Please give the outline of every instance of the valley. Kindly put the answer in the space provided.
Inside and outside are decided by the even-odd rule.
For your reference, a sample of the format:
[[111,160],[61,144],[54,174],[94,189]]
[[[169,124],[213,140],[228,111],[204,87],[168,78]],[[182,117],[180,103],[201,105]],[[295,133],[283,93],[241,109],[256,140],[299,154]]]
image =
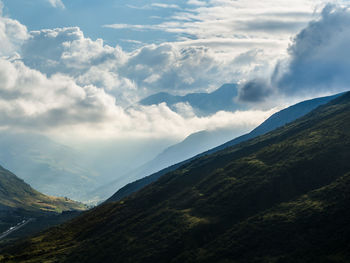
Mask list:
[[[1,259],[5,262],[40,262],[50,259],[54,259],[60,262],[106,262],[110,261],[133,262],[222,262],[226,261],[245,262],[264,261],[268,260],[290,262],[298,256],[298,262],[305,262],[336,259],[344,263],[348,257],[348,225],[349,215],[345,205],[350,199],[348,188],[350,167],[348,162],[350,151],[350,94],[348,93],[317,109],[302,118],[266,134],[218,152],[200,157],[165,175],[156,182],[119,202],[106,203],[67,223],[19,243],[12,247],[4,248]],[[343,235],[335,235],[337,230],[342,229]],[[314,246],[314,241],[321,245]],[[285,235],[289,237],[286,244]]]

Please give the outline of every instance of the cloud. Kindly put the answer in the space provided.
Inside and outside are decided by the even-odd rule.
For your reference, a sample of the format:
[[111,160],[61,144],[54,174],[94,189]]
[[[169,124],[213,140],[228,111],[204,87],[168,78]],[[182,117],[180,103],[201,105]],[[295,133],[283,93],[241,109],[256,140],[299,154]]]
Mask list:
[[200,6],[205,6],[206,4],[206,2],[204,1],[194,0],[190,0],[186,3],[189,5]]
[[131,4],[125,5],[129,8],[143,10],[148,10],[160,8],[169,9],[180,9],[180,7],[178,5],[174,4],[155,3],[154,3],[150,4],[144,5],[129,5]]
[[55,74],[48,78],[38,71],[28,68],[21,61],[10,62],[0,58],[0,128],[11,127],[11,129],[58,133],[65,132],[80,134],[83,132],[86,137],[104,138],[113,137],[124,138],[147,137],[181,137],[196,131],[216,127],[232,127],[246,131],[259,123],[269,116],[274,111],[251,111],[230,113],[226,112],[219,112],[209,117],[197,117],[189,106],[181,108],[182,114],[173,111],[164,104],[149,106],[140,106],[124,109],[115,104],[115,98],[105,93],[103,89],[91,85],[85,86],[80,86],[71,78],[61,74]]
[[110,96],[104,93],[104,91],[93,86],[80,86],[75,83],[74,80],[66,76],[58,74],[48,78],[40,72],[30,69],[21,62],[9,62],[0,58],[0,94],[2,95],[0,101],[0,108],[1,116],[0,121],[2,126],[10,125],[14,127],[22,127],[41,129],[63,125],[79,123],[96,123],[101,122],[106,119],[109,113],[109,109],[118,110],[111,107],[115,100]]
[[162,30],[162,28],[157,25],[144,25],[126,24],[110,24],[108,25],[103,25],[104,28],[121,29],[126,29],[143,30]]
[[[224,79],[214,74],[225,72],[229,77],[232,73],[231,65],[216,61],[211,51],[202,47],[191,48],[168,44],[146,46],[130,53],[124,52],[121,48],[105,45],[101,39],[93,40],[86,38],[81,30],[76,27],[28,32],[18,21],[1,18],[3,22],[15,24],[20,30],[15,34],[10,30],[4,30],[3,39],[9,39],[14,51],[18,51],[21,55],[16,59],[0,58],[0,129],[39,132],[58,136],[69,132],[72,138],[170,138],[181,138],[194,132],[215,127],[230,127],[243,132],[249,130],[269,116],[272,111],[221,112],[205,117],[197,117],[190,105],[177,105],[178,112],[174,112],[165,104],[146,106],[123,107],[123,101],[127,101],[145,90],[149,93],[162,86],[170,90],[183,89],[187,87],[207,87],[210,79],[217,79],[219,83]],[[16,47],[17,40],[22,43]]]
[[[320,2],[315,0],[309,1],[303,1],[299,0],[292,3],[285,1],[281,1],[277,2],[272,0],[263,2],[255,0],[249,2],[241,3],[244,1],[229,1],[217,0],[205,1],[191,0],[186,3],[187,7],[173,13],[171,16],[164,19],[158,24],[136,24],[118,23],[106,25],[103,27],[118,29],[140,30],[144,31],[149,30],[163,31],[177,35],[180,41],[184,36],[193,39],[209,39],[215,37],[219,37],[225,39],[233,39],[246,38],[251,40],[265,38],[275,40],[283,38],[287,45],[290,35],[305,26],[312,16],[315,3]],[[169,7],[169,4],[160,4],[165,7]]]
[[350,42],[350,9],[332,5],[328,5],[323,9],[321,18],[317,21],[312,22],[296,36],[293,43],[289,49],[290,59],[287,66],[281,64],[277,65],[274,77],[277,85],[282,93],[289,94],[342,91],[349,88],[350,74],[350,51],[348,47]]
[[245,83],[243,87],[239,90],[239,98],[241,101],[253,103],[260,102],[266,98],[266,97],[270,96],[272,92],[268,83],[263,79],[255,79]]
[[65,5],[63,4],[62,0],[48,0],[51,5],[56,8],[58,8],[65,9]]
[[123,53],[119,47],[113,48],[107,45],[106,46],[101,38],[94,41],[89,38],[85,38],[83,32],[77,27],[68,27],[66,28],[46,29],[39,31],[34,31],[30,32],[30,39],[22,45],[21,54],[26,65],[33,67],[43,72],[50,74],[55,72],[70,71],[89,68],[92,64],[102,64],[106,61],[111,60],[119,61],[122,59]]
[[254,20],[238,22],[237,28],[246,32],[259,31],[266,32],[266,31],[275,33],[287,32],[296,31],[301,28],[305,25],[305,21],[295,20],[284,21],[280,19],[279,20],[275,19],[254,19]]
[[0,56],[14,56],[22,44],[29,36],[28,32],[26,27],[17,21],[6,17],[2,17],[2,11],[3,5],[0,0]]
[[[215,62],[220,70],[222,65],[230,65],[232,69],[231,80],[235,82],[248,79],[247,73],[252,71],[253,76],[249,78],[255,78],[259,69],[261,75],[267,74],[267,62],[272,65],[278,60],[287,55],[287,50],[291,35],[295,34],[305,26],[320,11],[314,11],[315,5],[322,2],[322,0],[298,0],[293,2],[268,0],[263,3],[257,0],[247,1],[216,0],[204,1],[190,0],[183,5],[177,4],[182,8],[173,10],[167,14],[166,18],[162,17],[151,23],[119,23],[107,24],[102,27],[118,30],[125,32],[136,31],[144,32],[155,31],[154,35],[169,36],[177,41],[170,43],[179,49],[202,48],[209,50],[207,53],[214,57]],[[257,49],[263,50],[257,58],[254,65],[250,67],[246,65],[240,70],[241,65],[232,63],[235,58]],[[224,69],[223,74],[209,75],[231,81]],[[207,81],[207,85],[211,87],[216,84]],[[182,87],[193,88],[186,84]],[[158,41],[165,44],[163,39]],[[264,56],[264,62],[260,59]],[[130,34],[138,34],[134,32]]]
[[303,97],[318,96],[340,92],[349,90],[350,76],[350,52],[348,46],[350,42],[350,8],[329,4],[322,11],[319,19],[311,22],[299,33],[295,37],[288,50],[289,56],[285,59],[278,62],[275,67],[270,79],[260,80],[252,80],[242,85],[240,93],[241,100],[246,101],[261,101],[267,99],[270,95],[281,96],[289,96]]
[[167,8],[176,9],[180,9],[180,7],[178,5],[172,4],[156,3],[152,3],[151,6],[161,8]]
[[[146,87],[154,92],[162,90],[175,91],[188,91],[195,88],[208,87],[211,79],[215,81],[217,72],[216,70],[219,65],[214,56],[209,50],[201,47],[185,48],[179,48],[175,45],[169,43],[167,44],[145,46],[130,56],[126,63],[121,67],[120,71],[122,75],[134,80],[140,87]],[[222,64],[222,70],[228,72]]]
[[[119,46],[113,47],[105,44],[101,39],[93,40],[86,38],[81,30],[77,27],[50,29],[30,32],[30,37],[22,46],[21,52],[22,60],[28,67],[36,69],[50,76],[56,73],[66,74],[73,78],[80,85],[86,85],[91,84],[104,89],[107,93],[116,97],[118,105],[125,106],[133,104],[142,98],[159,91],[167,91],[173,93],[186,93],[196,91],[206,91],[217,88],[226,82],[236,82],[240,77],[251,74],[251,71],[263,71],[267,65],[263,62],[266,56],[262,50],[256,52],[252,49],[236,58],[234,54],[229,58],[222,58],[209,47],[202,47],[206,44],[198,42],[188,43],[165,43],[158,45],[147,45],[128,53],[122,50]],[[222,42],[221,44],[228,47],[236,44],[233,42]],[[260,46],[273,44],[262,40]],[[246,41],[246,46],[250,44]],[[214,45],[219,44],[215,41]]]
[[167,43],[159,45],[151,45],[143,47],[130,55],[125,64],[120,66],[119,74],[134,81],[139,88],[144,88],[151,94],[156,92],[165,91],[175,94],[183,94],[191,92],[199,92],[210,91],[219,87],[224,83],[230,83],[238,81],[242,76],[246,76],[263,71],[268,67],[263,61],[264,55],[263,51],[255,52],[251,50],[245,54],[246,59],[243,58],[243,54],[237,57],[233,56],[224,60],[209,48],[201,46]]

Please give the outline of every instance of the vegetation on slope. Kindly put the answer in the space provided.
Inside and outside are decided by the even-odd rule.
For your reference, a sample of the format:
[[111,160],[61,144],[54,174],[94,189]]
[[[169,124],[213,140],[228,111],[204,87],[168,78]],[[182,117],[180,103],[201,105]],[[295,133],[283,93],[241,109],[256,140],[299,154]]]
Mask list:
[[350,262],[350,213],[348,207],[350,200],[350,92],[332,102],[314,111],[303,118],[272,132],[211,155],[201,157],[162,177],[156,182],[122,201],[107,203],[66,224],[57,227],[2,251],[0,258],[1,262]]
[[80,210],[84,210],[86,209],[85,205],[71,200],[67,198],[57,197],[53,197],[45,195],[35,190],[23,181],[7,170],[0,166],[0,205],[3,209],[8,208],[17,208],[23,209],[29,211],[40,211],[55,212],[60,213],[63,211]]
[[26,224],[25,226],[5,237],[0,238],[0,247],[4,244],[9,243],[15,240],[46,229],[57,224],[62,223],[79,215],[81,211],[88,209],[84,204],[73,201],[67,198],[63,198],[47,196],[37,191],[32,188],[22,180],[17,177],[12,173],[0,166],[0,235],[12,227],[23,221],[27,221],[31,218],[30,223]]
[[[331,96],[318,98],[301,102],[275,113],[259,126],[249,133],[236,138],[214,148],[189,159],[173,165],[159,171],[136,181],[128,184],[117,191],[108,201],[117,201],[141,189],[147,185],[158,180],[161,176],[177,169],[183,165],[199,157],[217,152],[226,148],[230,147],[264,134],[291,122],[305,115],[320,106],[323,105],[342,95],[340,94]],[[109,187],[116,185],[112,182],[109,185]],[[158,157],[154,162],[161,161]],[[147,163],[145,169],[144,171],[147,171]],[[192,148],[196,148],[195,146],[191,146]]]

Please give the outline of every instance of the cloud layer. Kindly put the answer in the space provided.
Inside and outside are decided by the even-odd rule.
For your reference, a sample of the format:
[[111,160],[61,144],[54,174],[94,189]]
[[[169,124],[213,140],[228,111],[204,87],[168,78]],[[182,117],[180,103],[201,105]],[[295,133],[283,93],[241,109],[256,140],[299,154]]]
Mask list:
[[72,76],[82,85],[91,84],[104,88],[107,92],[115,96],[121,105],[135,102],[144,97],[156,92],[165,91],[176,93],[185,93],[196,91],[206,91],[220,86],[226,82],[236,82],[240,77],[250,75],[256,71],[264,71],[268,66],[264,61],[264,54],[262,50],[254,49],[234,57],[222,60],[212,49],[199,44],[168,43],[148,45],[129,53],[124,51],[118,46],[114,47],[104,44],[103,39],[92,40],[84,36],[83,32],[76,27],[29,32],[31,38],[22,45],[22,55],[24,63],[28,66],[49,75],[59,72]]
[[[223,52],[237,55],[240,52],[246,52],[247,48],[242,40],[246,40],[252,46],[256,48],[261,47],[260,43],[267,40],[270,44],[270,47],[264,47],[268,53],[283,52],[288,42],[291,35],[297,33],[312,18],[315,5],[324,2],[320,0],[299,0],[291,2],[286,0],[278,1],[271,0],[262,2],[257,0],[247,1],[216,0],[202,1],[194,1],[190,0],[180,6],[179,10],[174,10],[165,19],[161,17],[159,22],[134,24],[128,23],[117,23],[104,25],[104,27],[119,30],[150,31],[158,31],[167,33],[176,36],[178,41],[199,40],[203,43],[207,43],[211,45],[215,42],[232,42],[236,39],[236,50],[216,44],[215,49],[218,53]],[[168,8],[174,5],[169,4],[163,6]]]
[[[69,27],[27,32],[27,28],[16,20],[0,16],[0,43],[1,47],[0,70],[0,128],[9,127],[59,133],[67,130],[78,135],[104,137],[158,137],[165,136],[183,137],[195,131],[217,127],[229,127],[244,131],[260,123],[272,112],[278,97],[289,96],[300,97],[335,92],[344,90],[349,80],[347,72],[350,68],[346,46],[349,42],[350,28],[349,9],[328,5],[321,14],[319,19],[311,23],[297,35],[288,50],[288,58],[280,60],[275,66],[276,57],[267,51],[271,43],[277,43],[273,37],[262,37],[261,32],[270,32],[270,36],[292,31],[302,25],[291,23],[297,17],[302,17],[301,21],[311,15],[300,10],[287,10],[287,2],[281,1],[285,9],[280,6],[266,10],[259,4],[252,13],[253,5],[240,6],[243,2],[221,0],[207,2],[191,1],[194,10],[177,14],[172,20],[189,21],[182,30],[177,23],[156,25],[185,33],[196,37],[182,38],[180,42],[146,45],[129,52],[124,51],[121,47],[106,45],[102,39],[94,40],[85,36],[80,27]],[[197,117],[189,104],[179,104],[175,113],[164,104],[145,107],[137,105],[138,100],[155,92],[164,91],[181,94],[196,91],[209,91],[225,83],[241,80],[240,99],[256,108],[263,100],[268,111],[220,112],[207,117]],[[226,10],[238,9],[245,11],[232,22]],[[177,6],[167,6],[158,4],[152,4],[153,8],[177,9]],[[231,30],[239,25],[246,35],[238,35]],[[259,18],[253,20],[252,14],[261,11]],[[273,96],[275,103],[265,101]],[[276,19],[282,16],[284,20],[276,23]],[[226,52],[227,47],[235,52]],[[270,79],[265,77],[272,71]],[[258,42],[261,48],[256,47]]]
[[[7,128],[37,132],[58,133],[69,131],[73,136],[80,137],[82,134],[88,138],[157,137],[182,137],[198,130],[228,127],[244,131],[263,121],[273,111],[252,111],[231,113],[219,112],[211,116],[203,118],[197,117],[189,105],[179,105],[179,113],[172,111],[164,104],[148,107],[135,105],[126,109],[121,106],[129,91],[135,95],[143,85],[148,85],[148,89],[171,80],[181,87],[180,83],[197,83],[194,77],[206,74],[212,70],[211,62],[204,49],[178,49],[170,44],[148,46],[132,53],[125,53],[118,47],[111,47],[98,40],[94,41],[85,37],[79,28],[67,28],[37,31],[28,33],[26,27],[11,19],[1,18],[6,27],[11,22],[20,29],[21,35],[12,34],[12,30],[5,30],[2,39],[8,41],[7,57],[0,58],[0,128]],[[203,67],[201,73],[198,67]],[[20,55],[14,56],[18,51]]]
[[180,136],[204,129],[210,129],[214,127],[228,127],[246,130],[267,118],[274,111],[252,111],[231,113],[225,112],[219,112],[212,116],[200,118],[191,111],[191,107],[183,108],[186,114],[181,115],[172,111],[164,104],[146,107],[137,106],[126,110],[116,104],[114,97],[106,93],[103,89],[91,85],[80,86],[71,78],[62,74],[57,74],[47,77],[38,71],[29,68],[19,61],[11,62],[0,58],[0,92],[1,96],[0,103],[0,126],[37,131],[59,132],[69,130],[76,135],[84,130],[86,136],[116,137],[125,137]]

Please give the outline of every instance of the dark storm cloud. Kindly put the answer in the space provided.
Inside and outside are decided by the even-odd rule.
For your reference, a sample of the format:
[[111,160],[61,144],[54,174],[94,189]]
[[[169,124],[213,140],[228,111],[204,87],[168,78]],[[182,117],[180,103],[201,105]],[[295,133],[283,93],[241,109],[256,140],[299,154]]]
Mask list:
[[243,85],[240,90],[239,95],[239,100],[246,102],[260,102],[262,101],[271,94],[271,91],[268,84],[267,84],[265,80],[261,79],[256,79],[248,82]]

